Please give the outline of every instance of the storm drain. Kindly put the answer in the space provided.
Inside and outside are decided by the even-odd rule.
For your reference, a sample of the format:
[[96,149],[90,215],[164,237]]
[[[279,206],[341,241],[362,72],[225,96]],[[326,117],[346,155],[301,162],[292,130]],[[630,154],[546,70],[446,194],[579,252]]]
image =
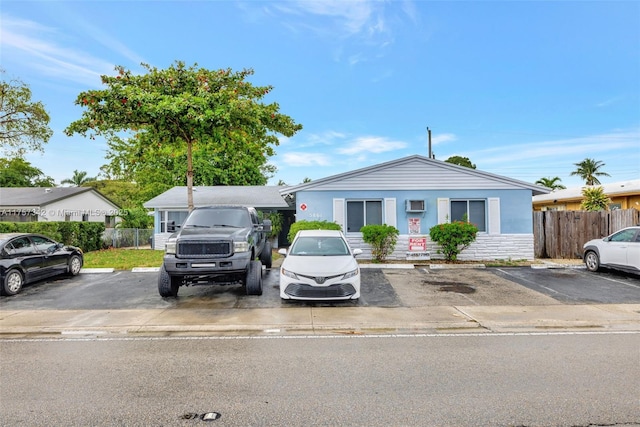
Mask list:
[[474,293],[476,290],[476,288],[472,286],[460,283],[452,282],[448,282],[444,283],[440,283],[439,291],[466,294]]

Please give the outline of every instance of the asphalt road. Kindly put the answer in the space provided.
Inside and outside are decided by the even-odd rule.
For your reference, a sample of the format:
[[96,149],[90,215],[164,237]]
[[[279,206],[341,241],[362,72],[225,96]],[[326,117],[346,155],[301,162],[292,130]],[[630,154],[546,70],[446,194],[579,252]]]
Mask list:
[[282,301],[279,297],[277,270],[264,270],[264,292],[262,296],[247,296],[239,285],[229,286],[202,286],[180,287],[178,298],[160,298],[157,289],[157,273],[121,271],[103,274],[82,274],[73,278],[62,277],[25,286],[20,294],[10,297],[0,297],[1,307],[11,310],[63,309],[67,310],[176,308],[181,309],[208,308],[281,308],[307,306],[352,306],[397,307],[463,305],[539,305],[566,304],[625,304],[640,303],[640,277],[610,272],[592,273],[579,269],[534,269],[527,267],[431,270],[427,268],[404,270],[394,270],[371,268],[362,269],[362,295],[359,301],[333,302]]
[[[639,426],[638,389],[640,378],[638,367],[639,334],[562,333],[558,334],[480,336],[469,333],[455,336],[227,337],[86,339],[68,340],[36,339],[0,341],[3,363],[0,375],[3,393],[0,402],[0,426],[288,426],[494,426]],[[201,415],[216,412],[221,417],[212,423],[204,422]]]

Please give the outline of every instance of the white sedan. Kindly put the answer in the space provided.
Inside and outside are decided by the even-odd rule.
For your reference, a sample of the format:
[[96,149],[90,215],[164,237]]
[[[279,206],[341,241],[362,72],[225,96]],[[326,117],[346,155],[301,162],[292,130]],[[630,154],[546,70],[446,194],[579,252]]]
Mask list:
[[601,267],[617,269],[640,274],[640,226],[634,226],[619,230],[619,231],[603,239],[595,239],[584,244],[584,250],[583,257],[586,267],[589,271],[596,271]]
[[283,248],[278,252],[286,256],[280,268],[280,295],[282,299],[311,300],[341,300],[358,299],[360,295],[360,270],[355,256],[361,254],[362,250],[358,248],[351,250],[342,232],[335,230],[301,230],[296,235],[288,251]]

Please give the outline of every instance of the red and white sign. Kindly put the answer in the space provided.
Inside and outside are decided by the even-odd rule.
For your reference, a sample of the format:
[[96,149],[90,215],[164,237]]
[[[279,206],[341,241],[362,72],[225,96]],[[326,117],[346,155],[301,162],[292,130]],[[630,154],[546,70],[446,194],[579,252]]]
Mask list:
[[300,205],[300,209],[301,211],[305,211],[307,210],[307,206],[306,203],[301,203]]
[[426,241],[426,237],[409,237],[409,251],[425,252],[426,250],[427,245]]

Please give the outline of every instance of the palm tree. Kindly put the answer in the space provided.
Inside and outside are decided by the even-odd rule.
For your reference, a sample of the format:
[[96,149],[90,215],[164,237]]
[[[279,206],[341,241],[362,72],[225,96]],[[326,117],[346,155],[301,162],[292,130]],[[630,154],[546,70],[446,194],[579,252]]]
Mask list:
[[553,190],[563,189],[567,189],[564,185],[560,184],[561,179],[558,177],[543,177],[536,181],[535,184],[543,186],[549,188]]
[[585,182],[587,186],[599,185],[601,184],[597,177],[598,176],[610,176],[608,173],[598,170],[605,165],[602,161],[597,161],[587,158],[581,162],[573,164],[578,167],[575,171],[571,172],[572,176],[576,175],[581,177]]
[[69,179],[65,179],[61,181],[61,184],[71,184],[74,186],[79,187],[88,182],[94,181],[98,178],[94,177],[87,177],[87,172],[83,171],[74,170],[73,177]]

